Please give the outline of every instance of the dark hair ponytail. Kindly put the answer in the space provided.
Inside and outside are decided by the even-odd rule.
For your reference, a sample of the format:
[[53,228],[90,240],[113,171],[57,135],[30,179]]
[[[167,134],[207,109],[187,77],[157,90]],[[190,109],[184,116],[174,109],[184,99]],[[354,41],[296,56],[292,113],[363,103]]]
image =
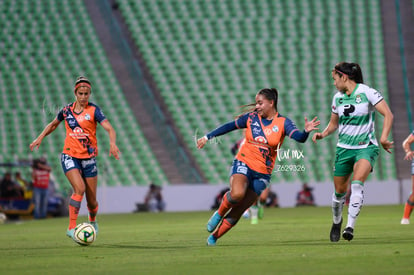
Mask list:
[[353,63],[341,62],[337,64],[336,64],[334,68],[334,70],[337,74],[341,76],[343,75],[347,75],[349,79],[353,80],[357,83],[364,83],[363,78],[362,71],[359,64],[357,63]]
[[[276,111],[278,111],[277,107],[278,101],[278,92],[276,88],[263,88],[265,89],[261,89],[257,94],[259,95],[263,95],[267,100],[275,102],[274,103],[274,107]],[[250,103],[252,104],[248,104],[240,106],[241,111],[242,109],[242,114],[239,115],[235,118],[237,118],[246,113],[252,112],[256,110],[256,103]]]
[[278,96],[278,92],[276,88],[264,88],[258,92],[258,94],[263,95],[266,99],[270,101],[274,101],[274,107],[277,112]]

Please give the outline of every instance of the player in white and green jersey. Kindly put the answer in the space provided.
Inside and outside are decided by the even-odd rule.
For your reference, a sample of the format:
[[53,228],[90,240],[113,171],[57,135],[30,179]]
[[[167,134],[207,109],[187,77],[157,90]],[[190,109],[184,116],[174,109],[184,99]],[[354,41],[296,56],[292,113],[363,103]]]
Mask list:
[[338,127],[339,137],[337,146],[340,147],[350,149],[367,148],[370,142],[378,146],[374,131],[375,111],[374,106],[383,99],[382,95],[377,91],[363,84],[357,83],[356,86],[350,95],[348,95],[342,92],[337,92],[334,97],[332,103],[332,113],[337,114],[339,117]]
[[375,110],[384,116],[384,120],[380,142],[383,147],[389,154],[394,142],[387,140],[392,126],[393,115],[381,94],[377,91],[363,84],[363,78],[360,66],[356,63],[341,62],[336,65],[332,71],[332,76],[334,84],[338,91],[333,98],[330,122],[323,132],[314,134],[312,139],[316,144],[316,140],[322,139],[338,130],[339,134],[334,167],[334,179],[335,191],[332,197],[333,222],[330,234],[330,241],[335,242],[339,241],[342,222],[342,211],[349,180],[352,174],[351,185],[351,195],[349,204],[347,225],[342,235],[344,239],[351,241],[353,237],[355,223],[363,203],[363,191],[364,183],[372,170],[379,153],[378,143],[375,136]]

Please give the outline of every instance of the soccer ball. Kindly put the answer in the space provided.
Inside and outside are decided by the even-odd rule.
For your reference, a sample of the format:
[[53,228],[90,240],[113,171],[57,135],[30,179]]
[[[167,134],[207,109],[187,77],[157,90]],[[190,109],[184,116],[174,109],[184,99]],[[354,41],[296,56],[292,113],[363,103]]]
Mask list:
[[87,223],[82,223],[78,225],[77,225],[74,232],[74,239],[78,244],[86,246],[91,244],[95,241],[96,237],[96,232],[94,228],[91,224]]

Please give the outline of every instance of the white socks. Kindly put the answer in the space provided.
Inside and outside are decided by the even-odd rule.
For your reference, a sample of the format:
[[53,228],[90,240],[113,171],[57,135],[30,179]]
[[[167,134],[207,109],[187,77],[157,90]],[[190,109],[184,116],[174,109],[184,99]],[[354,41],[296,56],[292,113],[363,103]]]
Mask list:
[[352,181],[351,186],[351,194],[350,201],[348,209],[348,217],[347,226],[345,227],[349,227],[354,228],[355,223],[360,211],[363,204],[363,189],[364,187],[362,182],[360,181]]

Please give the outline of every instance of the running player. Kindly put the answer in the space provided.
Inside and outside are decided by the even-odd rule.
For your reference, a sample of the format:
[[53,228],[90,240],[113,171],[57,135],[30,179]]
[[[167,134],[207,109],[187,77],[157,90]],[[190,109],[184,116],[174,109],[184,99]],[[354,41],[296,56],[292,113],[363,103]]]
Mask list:
[[[263,218],[264,214],[264,206],[266,203],[267,198],[269,193],[269,188],[271,187],[267,187],[261,194],[256,202],[250,208],[246,209],[242,216],[245,218],[250,218],[251,222],[251,224],[258,224],[258,220]],[[243,138],[234,143],[231,149],[232,155],[236,155],[240,147],[243,143],[245,140],[244,136],[245,134],[245,129],[244,128],[243,133]]]
[[403,149],[404,149],[406,154],[404,158],[406,160],[410,160],[411,162],[411,168],[412,190],[405,204],[403,217],[401,221],[401,224],[409,224],[410,222],[410,216],[414,207],[414,151],[411,150],[411,144],[414,143],[414,130],[404,141],[402,145]]
[[208,140],[227,133],[236,129],[246,128],[245,137],[245,141],[241,146],[235,158],[231,169],[230,186],[230,190],[225,194],[218,210],[212,215],[207,224],[207,231],[211,233],[207,240],[207,245],[211,246],[215,245],[217,240],[232,228],[238,221],[246,209],[256,202],[262,191],[268,187],[275,162],[277,149],[282,145],[285,135],[299,142],[305,142],[310,132],[317,129],[316,127],[320,124],[316,117],[310,122],[305,116],[305,131],[299,131],[295,125],[290,119],[279,114],[277,106],[278,98],[278,91],[274,88],[266,88],[259,91],[256,96],[256,102],[245,106],[250,108],[247,112],[241,115],[235,120],[222,125],[197,141],[197,147],[200,149],[204,147]]
[[378,143],[375,136],[374,127],[375,110],[384,116],[384,120],[380,142],[383,147],[389,154],[394,142],[388,140],[393,120],[393,115],[381,94],[377,91],[363,84],[363,78],[360,66],[356,63],[341,62],[336,65],[332,71],[332,76],[335,86],[338,91],[333,98],[330,122],[323,132],[316,132],[311,139],[315,142],[328,136],[338,129],[339,135],[334,166],[334,179],[335,191],[332,198],[333,223],[330,234],[330,241],[339,242],[342,222],[342,212],[347,192],[348,182],[352,173],[351,192],[348,214],[347,225],[342,235],[345,240],[353,240],[355,223],[363,203],[363,194],[364,184],[374,165],[379,153]]
[[63,170],[73,189],[73,193],[70,200],[69,207],[69,224],[66,235],[73,239],[74,229],[77,223],[77,218],[83,197],[85,194],[89,213],[88,218],[98,234],[98,224],[96,220],[96,216],[98,211],[98,203],[96,198],[97,186],[97,166],[95,157],[98,155],[98,151],[96,133],[96,128],[98,121],[108,133],[110,141],[109,155],[113,155],[118,160],[120,152],[116,144],[116,133],[112,126],[98,106],[88,101],[92,91],[90,80],[84,77],[80,77],[75,81],[74,92],[76,101],[68,105],[59,111],[56,118],[46,126],[42,132],[30,145],[30,149],[39,148],[44,138],[55,130],[62,121],[65,121],[66,135],[63,151],[61,155],[61,162]]

